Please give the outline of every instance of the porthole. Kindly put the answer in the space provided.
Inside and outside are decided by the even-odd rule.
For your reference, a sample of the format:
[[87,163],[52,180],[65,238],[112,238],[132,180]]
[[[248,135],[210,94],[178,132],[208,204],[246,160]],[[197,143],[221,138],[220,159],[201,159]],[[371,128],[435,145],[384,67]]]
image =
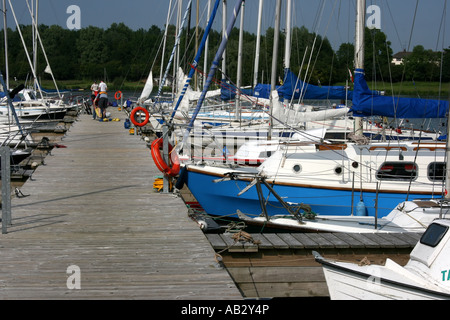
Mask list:
[[340,166],[339,166],[334,169],[334,170],[337,175],[339,175],[343,173],[343,168]]
[[355,169],[357,169],[359,165],[358,162],[354,161],[353,163],[352,161],[352,167]]
[[295,164],[292,168],[293,172],[298,174],[299,173],[301,172],[302,168],[300,164]]

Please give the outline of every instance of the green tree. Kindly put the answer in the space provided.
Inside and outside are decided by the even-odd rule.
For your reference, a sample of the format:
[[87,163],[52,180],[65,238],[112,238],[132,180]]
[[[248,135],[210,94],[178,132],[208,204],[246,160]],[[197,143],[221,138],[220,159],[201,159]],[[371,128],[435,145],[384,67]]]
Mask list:
[[442,80],[445,82],[449,82],[450,80],[450,47],[446,49],[444,49],[443,56],[442,77]]
[[341,81],[345,80],[349,80],[349,72],[347,71],[353,72],[355,66],[354,63],[354,43],[342,43],[336,53],[337,64],[336,68],[338,74],[343,77],[337,81],[343,82]]
[[387,35],[380,30],[365,28],[365,56],[364,67],[367,80],[374,80],[378,81],[389,80],[390,72],[390,64],[392,60],[393,52],[391,48],[391,42],[387,40]]
[[426,50],[422,45],[418,45],[413,48],[412,54],[404,59],[405,69],[405,76],[407,80],[423,80],[434,81],[439,80],[440,68],[440,53],[433,52],[432,50]]
[[[38,27],[40,35],[43,42],[43,46],[48,58],[51,69],[56,80],[68,80],[80,77],[79,76],[78,59],[79,53],[76,46],[74,44],[78,36],[78,31],[74,30],[75,31],[68,30],[56,25],[48,26],[42,25]],[[47,65],[45,58],[42,53],[39,57],[39,66],[37,71],[39,76],[50,80],[52,76],[44,72]],[[39,45],[39,52],[41,49]],[[66,48],[72,48],[69,50]]]
[[80,69],[79,73],[82,78],[89,79],[95,79],[99,80],[103,77],[105,64],[108,56],[106,44],[104,40],[104,30],[100,28],[92,26],[81,29],[79,32],[79,36],[76,42],[76,47],[79,52],[79,56],[78,60]]

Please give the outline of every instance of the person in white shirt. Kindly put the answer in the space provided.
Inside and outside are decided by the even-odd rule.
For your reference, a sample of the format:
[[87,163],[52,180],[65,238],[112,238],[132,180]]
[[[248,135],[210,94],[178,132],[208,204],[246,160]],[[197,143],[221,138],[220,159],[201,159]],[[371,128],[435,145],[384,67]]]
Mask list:
[[91,86],[91,91],[92,109],[92,113],[94,121],[96,118],[96,114],[95,110],[97,106],[97,103],[96,98],[98,94],[99,86],[97,82],[98,81],[94,81],[94,82]]
[[99,86],[95,80],[94,82],[91,86],[92,95],[95,97],[98,94]]
[[106,116],[106,109],[108,105],[107,86],[105,82],[101,81],[99,85],[99,92],[95,99],[97,100],[98,98],[98,105],[100,108],[102,112],[102,118],[105,118]]

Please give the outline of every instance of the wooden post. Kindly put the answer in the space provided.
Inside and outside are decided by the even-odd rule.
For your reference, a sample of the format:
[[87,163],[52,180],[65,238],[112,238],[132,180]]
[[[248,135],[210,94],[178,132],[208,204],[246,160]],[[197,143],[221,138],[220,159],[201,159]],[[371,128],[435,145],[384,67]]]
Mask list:
[[1,165],[2,194],[2,234],[7,234],[7,226],[11,224],[11,208],[10,175],[10,149],[7,145],[2,147],[0,147]]
[[377,181],[376,186],[376,190],[375,207],[375,229],[377,229],[378,215],[377,217],[378,211],[378,198],[379,188],[379,184]]
[[[163,159],[165,163],[169,164],[169,156],[170,158],[169,151],[169,132],[168,127],[165,123],[162,128],[163,146]],[[170,177],[166,174],[164,174],[163,181],[163,193],[168,193],[169,191],[169,181]]]

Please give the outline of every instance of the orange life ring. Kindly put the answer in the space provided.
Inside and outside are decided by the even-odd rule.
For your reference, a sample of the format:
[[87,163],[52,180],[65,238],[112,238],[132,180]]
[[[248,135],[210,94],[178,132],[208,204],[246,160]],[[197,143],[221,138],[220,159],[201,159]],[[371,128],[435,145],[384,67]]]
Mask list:
[[174,177],[180,172],[180,163],[179,158],[175,150],[173,150],[173,146],[169,144],[169,150],[171,167],[164,161],[162,156],[160,150],[163,144],[163,138],[158,138],[152,142],[151,147],[151,151],[152,157],[158,169],[165,174]]
[[[135,125],[141,127],[146,125],[149,121],[149,112],[143,107],[138,106],[131,111],[130,118],[131,122]],[[142,122],[138,122],[135,118],[135,116],[138,111],[141,111],[145,113],[145,120]]]
[[122,96],[122,92],[121,91],[117,91],[115,94],[115,96],[114,96],[116,100],[120,100]]

